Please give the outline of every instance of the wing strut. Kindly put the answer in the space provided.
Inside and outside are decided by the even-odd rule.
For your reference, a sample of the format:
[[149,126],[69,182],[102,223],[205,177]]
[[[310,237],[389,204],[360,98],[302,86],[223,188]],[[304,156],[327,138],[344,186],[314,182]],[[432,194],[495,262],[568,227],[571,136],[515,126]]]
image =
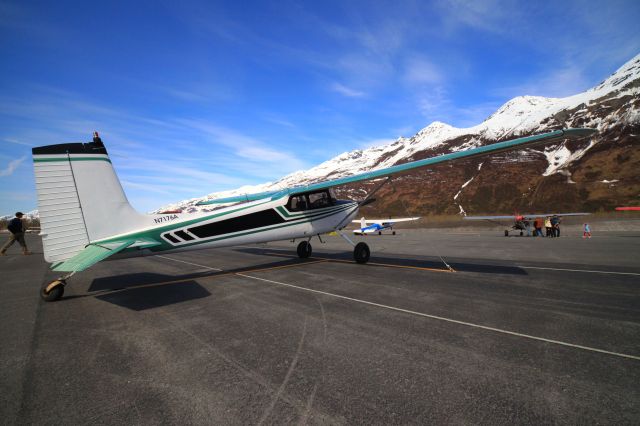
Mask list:
[[336,228],[335,231],[344,239],[350,244],[355,247],[356,245],[350,238],[339,229]]
[[361,207],[371,203],[375,201],[372,197],[375,193],[379,191],[383,186],[392,181],[392,176],[388,176],[385,180],[366,196],[363,200],[358,203],[358,206]]

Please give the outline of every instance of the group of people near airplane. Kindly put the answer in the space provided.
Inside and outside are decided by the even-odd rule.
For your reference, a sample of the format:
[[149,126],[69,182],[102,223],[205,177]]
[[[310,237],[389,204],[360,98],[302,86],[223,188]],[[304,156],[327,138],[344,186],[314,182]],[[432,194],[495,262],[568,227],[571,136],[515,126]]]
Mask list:
[[[546,232],[544,236],[552,238],[560,237],[560,226],[561,218],[556,215],[552,216],[548,216],[545,218],[539,217],[534,220],[533,224],[534,232],[534,236],[543,236],[542,229],[544,227]],[[527,231],[527,236],[531,235],[531,231],[530,228],[531,226],[529,221],[525,221],[525,228]]]

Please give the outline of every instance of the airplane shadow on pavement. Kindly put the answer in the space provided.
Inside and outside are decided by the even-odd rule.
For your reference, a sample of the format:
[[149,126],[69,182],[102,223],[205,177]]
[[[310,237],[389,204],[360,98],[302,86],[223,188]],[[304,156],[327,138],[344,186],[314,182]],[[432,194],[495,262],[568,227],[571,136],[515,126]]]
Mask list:
[[198,279],[209,278],[278,267],[295,266],[304,262],[297,258],[283,260],[222,271],[213,271],[176,275],[171,275],[148,272],[126,274],[97,278],[92,281],[87,294],[66,296],[61,299],[62,301],[86,297],[91,297],[133,310],[138,311],[171,305],[187,301],[208,297],[212,295],[209,291],[197,282]]
[[[292,267],[301,265],[306,262],[322,259],[328,261],[342,262],[356,265],[348,252],[342,253],[322,253],[305,260],[287,252],[266,248],[238,248],[234,250],[247,254],[278,257],[278,261],[249,265],[245,267],[221,271],[210,271],[176,275],[171,275],[148,272],[142,272],[97,278],[92,281],[86,294],[65,296],[62,300],[68,300],[85,297],[93,297],[120,306],[137,311],[172,305],[183,302],[208,297],[212,295],[209,291],[197,282],[200,279],[281,267]],[[440,259],[418,259],[376,256],[371,258],[371,265],[357,265],[359,267],[401,267],[448,270]],[[526,271],[518,267],[462,262],[455,261],[451,266],[458,272],[527,275]]]
[[[378,254],[370,256],[369,264],[361,267],[374,266],[402,267],[445,270],[449,269],[440,258],[414,258],[381,256]],[[524,275],[528,275],[524,269],[514,266],[497,265],[456,261],[454,262],[448,262],[456,272],[486,273],[495,274]],[[236,248],[235,250],[243,253],[256,255],[297,258],[291,251],[276,249],[264,248]],[[350,263],[356,264],[350,252],[338,253],[324,253],[312,254],[310,260],[324,259],[330,261]]]

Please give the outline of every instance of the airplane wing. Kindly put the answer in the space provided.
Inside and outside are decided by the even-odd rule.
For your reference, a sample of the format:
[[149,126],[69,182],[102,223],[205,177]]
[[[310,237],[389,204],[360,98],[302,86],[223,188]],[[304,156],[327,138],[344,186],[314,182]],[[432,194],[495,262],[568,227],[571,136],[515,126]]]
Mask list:
[[507,216],[466,216],[462,218],[465,220],[515,220],[516,216],[514,215],[509,215]]
[[[400,218],[392,219],[394,218],[382,219],[366,219],[364,222],[367,224],[376,224],[393,223],[409,221],[412,221],[420,219],[420,217],[412,217],[408,218]],[[352,220],[352,223],[356,223],[361,224],[363,220]]]
[[407,218],[403,218],[387,219],[382,222],[389,223],[393,223],[410,221],[414,221],[420,219],[420,217],[411,217]]
[[516,220],[516,217],[526,219],[531,219],[543,217],[558,216],[558,217],[571,216],[584,216],[592,214],[590,213],[547,213],[543,214],[523,214],[503,216],[465,216],[463,220]]
[[594,134],[597,129],[583,128],[569,128],[571,129],[558,130],[538,135],[520,138],[447,154],[367,172],[333,180],[281,190],[214,199],[200,202],[196,205],[254,201],[267,198],[277,199],[289,195],[326,189],[351,183],[387,177],[414,169],[454,160],[481,156],[524,148],[528,148],[569,139],[575,139],[585,137]]

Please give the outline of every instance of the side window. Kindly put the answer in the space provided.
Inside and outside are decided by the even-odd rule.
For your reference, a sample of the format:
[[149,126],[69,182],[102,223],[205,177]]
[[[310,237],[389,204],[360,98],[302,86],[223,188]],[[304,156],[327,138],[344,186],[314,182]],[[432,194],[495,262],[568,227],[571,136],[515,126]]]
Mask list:
[[327,191],[323,191],[321,192],[313,193],[309,195],[310,208],[314,209],[315,208],[319,208],[326,207],[332,205],[331,200]]
[[332,204],[335,204],[335,202],[337,199],[337,197],[335,193],[334,188],[329,188],[329,190],[328,190],[330,198],[332,202]]
[[302,195],[297,195],[299,196],[295,196],[291,197],[287,205],[287,209],[290,211],[303,211],[307,209],[308,208],[306,200],[306,196]]

